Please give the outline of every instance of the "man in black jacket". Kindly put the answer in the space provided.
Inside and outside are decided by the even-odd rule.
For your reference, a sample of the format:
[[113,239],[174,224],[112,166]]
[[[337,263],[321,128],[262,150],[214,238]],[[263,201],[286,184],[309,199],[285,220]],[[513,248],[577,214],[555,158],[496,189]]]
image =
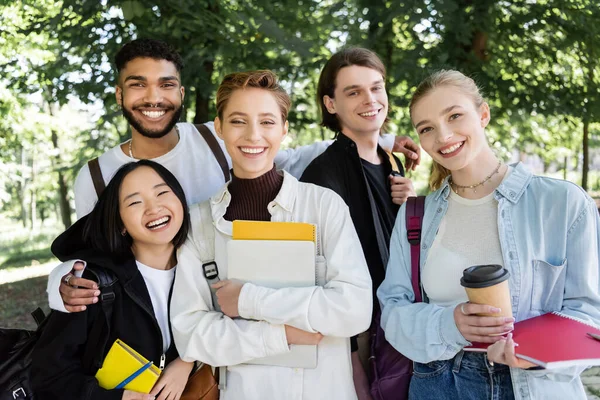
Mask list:
[[[385,86],[385,66],[373,51],[361,48],[350,48],[338,52],[329,59],[320,75],[317,92],[322,115],[322,125],[336,133],[337,139],[329,148],[309,165],[300,179],[332,189],[344,199],[348,206],[367,261],[373,282],[374,312],[378,312],[379,308],[375,292],[384,279],[389,253],[389,242],[399,205],[405,202],[408,196],[416,196],[411,180],[404,177],[404,170],[399,160],[394,156],[385,152],[378,144],[378,139],[387,120],[388,102]],[[359,400],[370,399],[368,384],[364,368],[369,355],[368,334],[356,338],[351,341],[355,384]],[[419,158],[407,161],[407,167],[415,167]],[[418,155],[419,149],[415,144],[414,149]]]

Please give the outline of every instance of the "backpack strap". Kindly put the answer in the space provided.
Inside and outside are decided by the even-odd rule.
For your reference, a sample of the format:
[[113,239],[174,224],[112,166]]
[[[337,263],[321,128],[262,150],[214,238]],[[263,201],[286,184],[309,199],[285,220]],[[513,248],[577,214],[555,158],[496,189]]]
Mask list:
[[198,243],[199,250],[199,254],[202,264],[203,274],[209,285],[211,292],[211,296],[214,310],[221,312],[216,296],[216,290],[212,288],[212,285],[220,281],[218,267],[215,261],[215,235],[211,209],[209,201],[206,201],[198,205],[201,220],[199,225],[200,231],[200,239]]
[[99,198],[101,194],[105,188],[105,184],[99,164],[98,157],[88,161],[88,167],[91,175],[92,181],[97,195]]
[[208,145],[217,161],[223,173],[225,181],[227,183],[230,179],[230,172],[229,165],[227,161],[226,157],[222,149],[214,135],[206,125],[202,124],[194,124],[196,128],[202,136]]
[[[203,274],[209,285],[213,307],[215,311],[221,312],[216,295],[216,291],[211,285],[220,281],[218,267],[215,261],[215,230],[213,222],[210,201],[205,201],[198,205],[201,220],[199,225],[200,231],[200,241],[198,242],[199,254],[202,264]],[[218,367],[219,384],[218,385],[219,390],[226,390],[226,385],[227,367]]]
[[415,296],[415,302],[422,302],[422,294],[420,284],[420,248],[422,228],[425,204],[425,196],[420,196],[416,197],[408,197],[406,205],[406,227],[408,240],[410,244],[411,262],[411,280],[413,289]]
[[108,340],[111,327],[114,299],[115,301],[114,285],[118,280],[114,274],[104,269],[95,269],[88,266],[85,271],[91,273],[93,279],[97,282],[101,293],[99,297],[100,305],[102,309],[101,315],[96,318],[89,333],[82,360],[82,364],[85,370],[94,373],[101,367],[104,360],[104,354]]
[[396,160],[391,152],[386,151],[386,153],[389,159],[392,169],[393,173],[394,172],[400,173],[400,169]]

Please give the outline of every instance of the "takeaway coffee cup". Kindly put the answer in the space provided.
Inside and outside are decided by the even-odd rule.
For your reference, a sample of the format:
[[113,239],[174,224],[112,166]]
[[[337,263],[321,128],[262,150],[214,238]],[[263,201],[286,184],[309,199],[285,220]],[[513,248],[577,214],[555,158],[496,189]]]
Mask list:
[[464,270],[461,280],[461,284],[465,289],[470,302],[479,304],[490,305],[501,309],[501,313],[489,314],[479,314],[483,316],[495,316],[512,317],[512,311],[510,291],[508,284],[509,272],[501,265],[479,265],[470,267]]

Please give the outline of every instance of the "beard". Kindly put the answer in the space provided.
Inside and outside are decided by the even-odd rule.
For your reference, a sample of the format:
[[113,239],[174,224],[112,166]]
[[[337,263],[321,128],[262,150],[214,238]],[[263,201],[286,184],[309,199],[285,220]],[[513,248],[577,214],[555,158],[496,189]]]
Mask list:
[[[172,117],[168,122],[163,129],[158,130],[154,130],[144,127],[143,123],[134,116],[132,111],[123,106],[122,111],[125,118],[132,127],[143,136],[148,138],[155,139],[162,138],[171,131],[179,120],[182,113],[183,108],[182,104],[175,108],[175,106],[167,107],[161,107],[162,103],[157,105],[167,111],[173,111]],[[147,107],[150,106],[146,104],[143,106]]]

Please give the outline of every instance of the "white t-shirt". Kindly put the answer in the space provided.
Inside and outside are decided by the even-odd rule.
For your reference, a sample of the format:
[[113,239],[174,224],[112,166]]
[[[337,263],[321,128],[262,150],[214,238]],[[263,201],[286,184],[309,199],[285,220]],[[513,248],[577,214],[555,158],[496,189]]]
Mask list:
[[155,316],[161,330],[163,341],[163,352],[167,351],[171,343],[171,336],[169,326],[169,316],[168,312],[169,306],[169,295],[175,276],[175,267],[168,270],[161,270],[150,267],[138,261],[136,261],[139,270],[145,281],[150,297]]
[[[466,293],[460,282],[464,269],[474,265],[489,264],[504,265],[498,230],[498,203],[494,196],[494,192],[480,199],[473,200],[463,198],[451,190],[448,199],[448,209],[440,224],[439,229],[427,257],[421,276],[423,287],[430,303],[442,306],[453,306],[459,303],[468,301]],[[506,173],[504,179],[510,174],[510,168]]]

